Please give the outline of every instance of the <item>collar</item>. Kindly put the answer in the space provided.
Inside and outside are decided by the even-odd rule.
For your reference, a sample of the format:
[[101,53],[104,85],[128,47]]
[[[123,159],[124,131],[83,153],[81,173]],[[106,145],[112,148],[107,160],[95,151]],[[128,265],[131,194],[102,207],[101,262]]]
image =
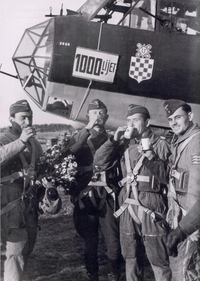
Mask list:
[[137,138],[135,138],[136,143],[139,143],[141,140],[141,138],[151,138],[151,140],[153,136],[155,136],[151,130],[150,128],[146,128],[148,129],[142,134],[143,135]]
[[20,136],[22,132],[22,130],[19,124],[15,122],[12,122],[12,127],[11,125],[10,129],[15,135]]
[[90,131],[91,138],[92,137],[96,137],[100,135],[101,134],[106,134],[106,132],[104,128],[103,127],[100,131],[96,131],[96,130],[92,128]]

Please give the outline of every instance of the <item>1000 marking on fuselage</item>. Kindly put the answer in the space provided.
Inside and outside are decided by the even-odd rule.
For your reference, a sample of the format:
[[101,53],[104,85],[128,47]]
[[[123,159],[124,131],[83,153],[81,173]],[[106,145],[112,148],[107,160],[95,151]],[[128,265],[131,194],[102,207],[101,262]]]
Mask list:
[[73,71],[73,76],[81,78],[100,81],[112,83],[114,79],[115,73],[117,68],[118,56],[116,55],[106,53],[88,49],[78,47],[76,51],[74,62]]

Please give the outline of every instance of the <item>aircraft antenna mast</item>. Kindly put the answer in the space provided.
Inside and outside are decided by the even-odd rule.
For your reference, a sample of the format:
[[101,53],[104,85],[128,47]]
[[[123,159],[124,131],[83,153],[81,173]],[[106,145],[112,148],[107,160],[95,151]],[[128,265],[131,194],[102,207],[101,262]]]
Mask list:
[[60,11],[60,16],[64,15],[63,14],[63,3],[62,3]]
[[90,89],[92,82],[92,80],[90,80],[90,81],[85,94],[80,106],[74,119],[75,120],[76,120],[80,112],[80,111],[82,108],[88,96],[91,89]]
[[[76,120],[86,100],[90,92],[92,83],[92,80],[90,80],[90,81],[85,94],[81,103],[81,105],[80,105],[74,120]],[[98,41],[97,49],[99,52],[101,39],[103,24],[103,22],[101,22],[100,27]]]

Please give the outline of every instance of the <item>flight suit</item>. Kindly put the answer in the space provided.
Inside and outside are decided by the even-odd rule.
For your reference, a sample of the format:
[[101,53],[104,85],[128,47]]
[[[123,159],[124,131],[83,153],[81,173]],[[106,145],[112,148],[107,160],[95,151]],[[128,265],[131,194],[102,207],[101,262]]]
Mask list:
[[[137,176],[139,180],[136,185],[136,189],[132,186],[128,186],[126,181],[119,195],[119,205],[121,206],[120,223],[120,239],[123,256],[126,262],[126,280],[131,281],[142,280],[142,276],[141,259],[140,255],[143,250],[140,243],[144,244],[147,256],[151,264],[155,277],[157,281],[164,280],[168,281],[171,277],[171,271],[169,267],[169,262],[165,247],[163,244],[163,239],[167,233],[167,225],[165,221],[165,217],[167,209],[165,197],[162,193],[165,189],[167,181],[167,161],[170,154],[170,150],[166,140],[159,137],[154,134],[148,129],[147,135],[151,140],[155,154],[154,158],[150,160],[145,157],[141,163]],[[106,143],[99,148],[94,157],[94,164],[103,170],[108,170],[115,165],[120,159],[120,166],[123,176],[123,180],[127,178],[127,169],[125,151],[128,150],[129,160],[132,171],[136,166],[141,156],[137,148],[138,144],[135,139],[131,139],[129,143],[119,143],[110,138]],[[139,211],[139,206],[132,204],[124,203],[127,199],[132,202],[131,199],[135,199],[138,195],[138,203],[145,207],[147,212]],[[140,221],[136,222],[140,212],[141,217]],[[152,214],[156,215],[155,220]],[[138,190],[137,195],[134,191]]]
[[94,129],[88,130],[84,128],[76,135],[72,138],[69,144],[69,152],[75,155],[78,166],[78,174],[77,179],[78,185],[71,190],[71,194],[75,203],[75,206],[73,215],[75,228],[81,237],[83,237],[85,244],[84,256],[86,269],[89,275],[95,278],[90,280],[98,280],[98,241],[99,227],[100,227],[106,243],[109,268],[111,273],[118,274],[120,264],[120,254],[119,231],[118,220],[113,215],[115,202],[112,196],[107,192],[103,186],[99,187],[99,186],[88,185],[93,175],[93,159],[95,152],[107,139],[107,134],[105,130],[98,132]]
[[[25,165],[29,165],[32,159],[36,163],[39,157],[42,153],[42,148],[36,139],[32,138],[31,145],[29,140],[25,145],[19,138],[21,133],[20,129],[16,123],[13,123],[12,127],[5,132],[0,134],[0,148],[1,170],[1,236],[3,241],[6,245],[6,258],[4,270],[4,281],[21,281],[22,276],[27,260],[28,255],[32,252],[36,239],[37,234],[38,220],[37,205],[38,203],[36,194],[32,193],[31,197],[28,196],[22,199],[22,194],[24,190],[24,178],[17,175],[25,168]],[[9,203],[14,205],[10,209],[6,209]],[[35,155],[32,157],[32,151],[34,145]]]
[[[181,228],[185,233],[189,235],[193,233],[199,229],[200,223],[200,208],[198,204],[200,197],[200,163],[199,159],[200,155],[200,134],[196,134],[200,131],[200,127],[196,124],[190,127],[184,134],[178,137],[175,137],[172,143],[172,160],[171,158],[172,166],[171,173],[173,181],[174,188],[176,193],[176,198],[179,205],[182,209],[179,208],[179,212],[177,215],[178,219],[178,223]],[[178,245],[178,257],[170,257],[170,266],[172,270],[173,277],[173,281],[184,280],[188,273],[190,260],[192,256],[196,254],[198,249],[197,250],[198,242],[196,241],[192,241],[190,236]],[[179,152],[184,142],[188,140],[192,135],[193,137],[184,148],[179,156]],[[174,167],[174,163],[177,161],[176,167]]]

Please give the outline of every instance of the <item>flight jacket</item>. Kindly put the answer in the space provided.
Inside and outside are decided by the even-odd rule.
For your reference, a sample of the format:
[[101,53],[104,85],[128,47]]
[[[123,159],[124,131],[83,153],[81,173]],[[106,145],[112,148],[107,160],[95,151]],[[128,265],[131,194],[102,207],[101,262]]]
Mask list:
[[[143,160],[142,165],[137,175],[145,176],[149,178],[149,182],[138,181],[137,186],[138,192],[162,193],[162,187],[166,186],[168,179],[168,160],[171,153],[169,145],[165,138],[157,136],[149,129],[148,129],[145,137],[149,137],[154,148],[153,148],[155,155],[150,161],[146,156]],[[131,139],[129,143],[122,143],[113,141],[112,136],[108,141],[103,144],[97,151],[94,157],[94,162],[95,166],[98,166],[99,170],[108,170],[114,167],[119,164],[120,168],[122,172],[122,177],[126,178],[127,174],[124,153],[127,148],[129,151],[129,155],[131,167],[133,170],[136,165],[141,155],[138,151],[137,147],[138,143],[135,139]],[[155,209],[155,202],[146,202],[148,208]],[[122,190],[126,189],[125,185]],[[161,207],[161,209],[165,209]]]
[[[28,164],[30,164],[31,158],[31,146],[29,141],[25,144],[19,139],[21,132],[16,124],[0,135],[0,152],[1,174],[1,179],[7,176],[9,176],[16,172],[19,172],[23,170],[23,165],[19,155],[21,153],[26,160]],[[25,200],[21,200],[13,209],[9,211],[2,215],[2,227],[6,233],[11,228],[17,228],[26,227],[26,211],[29,207],[29,203]],[[20,177],[14,180],[10,180],[1,183],[1,210],[10,203],[16,200],[21,197],[23,192],[24,186],[24,177]],[[41,154],[42,156],[42,150],[41,146],[37,140],[33,138],[33,140],[35,147],[35,162],[37,162]],[[37,220],[37,213],[35,209],[34,212]]]

